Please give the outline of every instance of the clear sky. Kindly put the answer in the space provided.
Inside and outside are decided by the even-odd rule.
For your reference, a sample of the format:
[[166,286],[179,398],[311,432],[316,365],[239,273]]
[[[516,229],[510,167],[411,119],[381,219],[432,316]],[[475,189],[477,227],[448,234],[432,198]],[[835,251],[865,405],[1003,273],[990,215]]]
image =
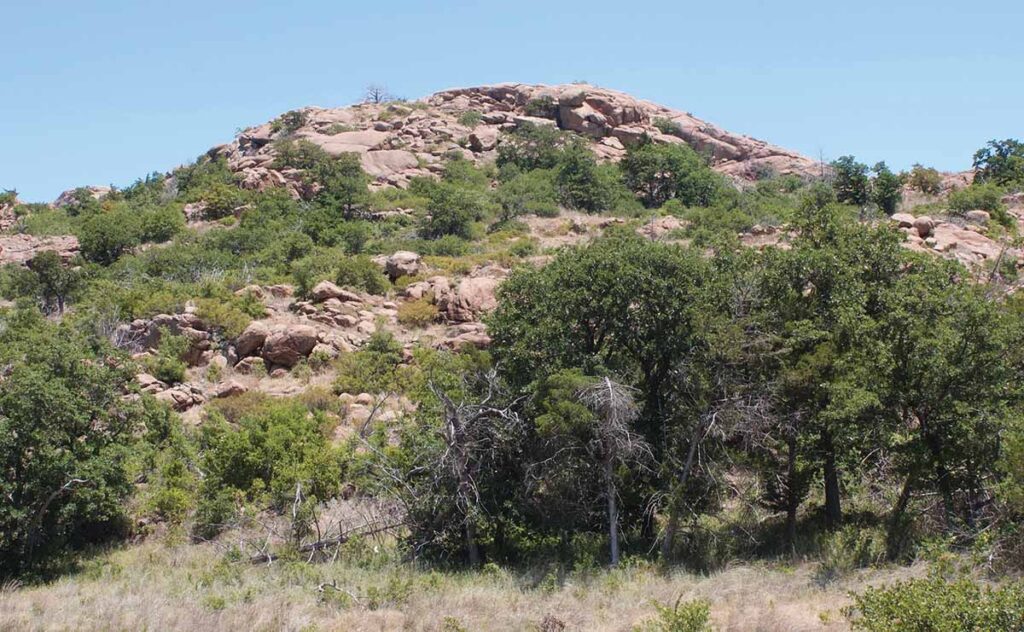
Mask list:
[[687,111],[726,128],[828,160],[850,152],[866,163],[884,160],[897,169],[919,162],[949,170],[968,168],[973,151],[992,138],[1024,138],[1024,1],[862,0],[855,2],[764,0],[639,1],[565,0],[502,2],[436,1],[167,0],[0,0],[0,188],[17,188],[24,200],[49,201],[64,189],[87,184],[125,185],[148,172],[168,170],[231,138],[237,128],[264,122],[284,111],[306,105],[337,106],[354,102],[368,83],[383,83],[400,96],[415,98],[449,87],[508,81],[559,83],[584,80]]

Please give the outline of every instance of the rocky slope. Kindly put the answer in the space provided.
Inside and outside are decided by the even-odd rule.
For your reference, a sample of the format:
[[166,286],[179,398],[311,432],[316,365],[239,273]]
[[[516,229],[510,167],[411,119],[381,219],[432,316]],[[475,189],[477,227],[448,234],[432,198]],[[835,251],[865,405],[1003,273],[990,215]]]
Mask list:
[[271,167],[275,156],[273,141],[288,135],[314,143],[330,153],[358,152],[364,168],[379,185],[404,186],[410,178],[440,170],[442,158],[448,151],[457,151],[474,161],[493,160],[501,132],[528,122],[552,125],[593,138],[593,150],[601,160],[619,160],[627,148],[645,134],[662,143],[686,143],[710,156],[715,169],[736,179],[750,180],[766,173],[812,175],[820,171],[819,165],[806,157],[756,139],[729,132],[692,116],[612,90],[579,84],[552,86],[517,84],[502,84],[442,91],[419,101],[381,104],[364,104],[341,108],[304,108],[291,129],[278,120],[244,130],[233,142],[210,150],[211,155],[224,156],[233,170],[240,174],[246,188],[261,189],[273,186],[289,186],[298,196],[301,184],[297,173]]

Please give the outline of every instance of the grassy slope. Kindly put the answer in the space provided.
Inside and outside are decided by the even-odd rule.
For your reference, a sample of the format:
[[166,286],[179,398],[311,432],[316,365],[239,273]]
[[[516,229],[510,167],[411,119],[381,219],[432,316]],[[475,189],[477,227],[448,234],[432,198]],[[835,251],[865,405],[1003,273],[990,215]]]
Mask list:
[[[247,561],[232,562],[213,544],[192,545],[155,540],[98,554],[76,572],[45,586],[0,589],[0,630],[425,630],[535,630],[547,614],[559,618],[569,630],[605,631],[629,629],[653,615],[652,600],[673,603],[678,597],[710,599],[716,630],[848,630],[839,609],[848,602],[847,592],[923,571],[918,567],[868,571],[852,574],[822,589],[814,582],[812,564],[795,567],[737,566],[705,578],[678,571],[667,575],[646,566],[568,576],[562,584],[542,576],[515,575],[498,570],[474,574],[419,571],[398,562],[358,564],[348,561],[320,564],[280,561],[268,566],[251,567]],[[327,587],[327,598],[321,597],[317,586],[332,581],[356,599]]]

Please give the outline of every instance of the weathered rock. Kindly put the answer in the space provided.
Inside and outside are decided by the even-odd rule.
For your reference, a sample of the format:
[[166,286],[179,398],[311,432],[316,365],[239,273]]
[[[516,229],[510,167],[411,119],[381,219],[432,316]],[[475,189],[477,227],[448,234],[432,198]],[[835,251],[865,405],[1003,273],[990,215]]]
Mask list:
[[393,281],[403,276],[413,276],[419,273],[422,269],[422,261],[420,256],[416,253],[408,251],[398,251],[388,257],[385,263],[385,272]]
[[362,300],[359,295],[343,288],[329,281],[322,281],[314,287],[311,293],[312,299],[317,302],[322,302],[332,298],[342,301],[361,302]]
[[263,346],[262,357],[269,363],[289,368],[293,367],[302,359],[309,355],[318,341],[317,331],[312,327],[307,325],[294,325],[272,332],[266,339]]
[[981,210],[970,210],[965,215],[965,219],[970,222],[983,225],[987,224],[991,219],[991,215],[987,211]]
[[230,380],[217,386],[213,392],[213,397],[220,398],[230,397],[240,395],[248,391],[246,386],[235,380]]
[[79,244],[77,238],[73,236],[36,236],[17,234],[18,235],[0,235],[0,265],[10,263],[25,265],[41,252],[55,251],[66,264],[79,254]]
[[244,357],[235,365],[234,370],[239,373],[245,375],[251,374],[266,370],[266,365],[263,359],[257,356]]
[[252,355],[262,348],[270,332],[266,324],[260,321],[252,321],[246,328],[237,338],[234,345],[236,354],[241,358]]
[[911,228],[914,226],[915,218],[912,214],[906,213],[895,213],[889,218],[896,223],[899,228]]
[[919,216],[914,221],[914,227],[921,238],[926,239],[931,236],[934,226],[934,222],[929,216]]
[[446,315],[448,319],[454,322],[465,322],[475,320],[481,315],[494,309],[497,305],[497,301],[495,293],[498,283],[498,279],[487,277],[467,277],[462,279],[456,289],[440,296],[437,303],[440,311]]

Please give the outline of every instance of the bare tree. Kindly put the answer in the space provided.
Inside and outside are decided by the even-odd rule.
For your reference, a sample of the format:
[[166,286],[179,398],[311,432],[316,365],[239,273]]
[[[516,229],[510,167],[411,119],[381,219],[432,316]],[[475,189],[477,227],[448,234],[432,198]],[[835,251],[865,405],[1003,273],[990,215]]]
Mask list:
[[455,505],[462,517],[468,561],[473,566],[479,565],[480,557],[476,526],[481,504],[477,482],[482,466],[510,435],[518,431],[522,425],[520,417],[513,409],[518,400],[502,405],[495,404],[500,392],[496,371],[492,369],[485,376],[485,393],[479,402],[455,401],[432,381],[428,387],[443,405],[443,420],[439,432],[445,449],[433,465],[433,485],[443,487],[443,479],[451,477],[455,484]]
[[650,448],[639,435],[633,432],[631,426],[639,415],[639,410],[633,398],[634,389],[615,382],[606,377],[577,391],[577,397],[581,403],[595,413],[598,419],[594,449],[601,461],[607,505],[611,565],[617,565],[620,557],[619,548],[617,492],[615,482],[615,467],[617,463],[641,463],[652,456]]
[[364,103],[377,104],[385,103],[394,100],[394,96],[390,94],[386,86],[378,84],[371,84],[366,87],[363,99]]

